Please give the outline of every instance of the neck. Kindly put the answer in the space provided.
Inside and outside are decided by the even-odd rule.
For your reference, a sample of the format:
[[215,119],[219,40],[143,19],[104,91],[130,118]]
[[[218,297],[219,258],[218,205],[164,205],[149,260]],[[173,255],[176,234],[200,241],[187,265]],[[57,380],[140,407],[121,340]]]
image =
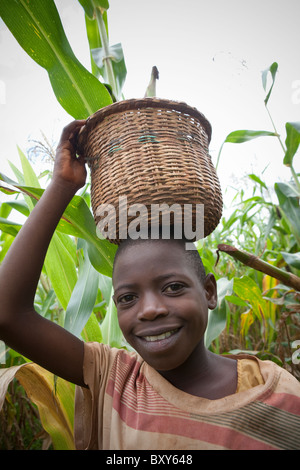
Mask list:
[[212,364],[211,363],[213,354],[206,349],[202,340],[197,346],[193,352],[185,362],[176,368],[168,371],[158,371],[164,378],[177,388],[192,394],[191,390],[195,388],[197,384],[202,383],[207,380],[207,377],[211,375]]
[[219,356],[207,350],[202,340],[197,346],[193,352],[185,362],[173,370],[163,371],[157,371],[176,388],[192,395],[210,399],[217,399],[235,393],[237,381],[236,361],[225,357]]

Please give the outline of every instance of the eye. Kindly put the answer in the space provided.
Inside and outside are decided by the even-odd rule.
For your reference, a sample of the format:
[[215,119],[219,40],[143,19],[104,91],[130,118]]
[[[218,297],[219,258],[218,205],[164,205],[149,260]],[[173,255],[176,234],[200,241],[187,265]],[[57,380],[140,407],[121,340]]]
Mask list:
[[133,294],[127,294],[120,296],[117,300],[117,302],[123,304],[127,304],[131,302],[136,299],[136,296]]
[[185,287],[182,283],[176,282],[169,284],[164,290],[164,292],[169,293],[175,293],[179,292]]

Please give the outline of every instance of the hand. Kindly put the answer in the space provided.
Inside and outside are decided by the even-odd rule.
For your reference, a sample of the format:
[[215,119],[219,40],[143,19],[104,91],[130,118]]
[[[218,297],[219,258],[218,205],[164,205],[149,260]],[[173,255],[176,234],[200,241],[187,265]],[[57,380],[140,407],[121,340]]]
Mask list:
[[57,149],[53,175],[53,180],[60,183],[74,191],[74,193],[84,185],[86,180],[86,171],[84,158],[81,156],[77,157],[76,153],[77,147],[76,143],[79,131],[84,125],[86,121],[84,120],[76,120],[67,125],[63,130]]

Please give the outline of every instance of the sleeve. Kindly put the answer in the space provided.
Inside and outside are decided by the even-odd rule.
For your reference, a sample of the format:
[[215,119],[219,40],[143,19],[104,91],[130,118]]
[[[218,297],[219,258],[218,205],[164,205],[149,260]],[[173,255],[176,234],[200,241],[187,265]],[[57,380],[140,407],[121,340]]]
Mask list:
[[115,358],[117,350],[101,343],[85,343],[84,348],[84,360],[83,371],[84,381],[87,387],[76,387],[75,398],[75,408],[74,431],[75,446],[77,450],[92,449],[98,449],[99,435],[101,428],[101,416],[103,416],[103,412],[102,408],[106,386],[111,368]]

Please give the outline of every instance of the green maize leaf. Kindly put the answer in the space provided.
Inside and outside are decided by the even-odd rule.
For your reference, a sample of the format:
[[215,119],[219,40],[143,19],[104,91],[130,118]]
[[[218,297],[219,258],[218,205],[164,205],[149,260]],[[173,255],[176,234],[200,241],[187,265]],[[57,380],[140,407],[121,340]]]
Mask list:
[[93,19],[94,17],[94,6],[92,0],[78,0],[81,5],[84,9],[85,13],[86,14],[88,18]]
[[13,242],[15,237],[10,235],[11,234],[1,234],[0,237],[0,248],[1,246],[0,253],[0,264],[2,263],[10,247]]
[[24,175],[22,173],[12,162],[8,160],[8,162],[16,177],[19,183],[25,185]]
[[26,185],[39,188],[40,184],[38,178],[35,173],[29,161],[23,152],[19,147],[17,147],[22,167],[24,179],[24,181]]
[[8,217],[2,214],[2,211],[6,206],[9,210],[9,214],[12,209],[13,209],[17,211],[25,216],[28,216],[30,212],[28,207],[26,203],[23,201],[7,201],[9,202],[2,203],[1,206],[0,213],[2,217]]
[[[111,62],[116,82],[116,87],[117,99],[121,99],[122,89],[126,80],[127,72],[122,45],[119,43],[109,47],[109,57],[111,58]],[[108,77],[102,60],[106,57],[105,53],[104,48],[97,48],[91,50],[92,56],[96,65],[102,72],[105,81],[108,82]]]
[[[122,94],[122,89],[126,79],[127,71],[122,46],[120,43],[109,47],[108,40],[108,35],[107,12],[100,8],[101,12],[100,17],[96,18],[96,13],[92,16],[86,12],[85,21],[86,19],[86,29],[90,50],[92,71],[94,75],[98,77],[100,75],[103,77],[105,84],[112,96],[113,100],[120,99]],[[112,77],[108,75],[108,70],[102,60],[108,56],[112,68],[114,86],[112,82]],[[105,47],[102,41],[107,43]]]
[[[66,309],[72,292],[77,281],[76,260],[76,249],[74,244],[68,236],[61,233],[55,232],[51,240],[44,263],[46,270],[54,290],[63,308]],[[21,175],[17,172],[20,181],[24,180],[26,185],[30,187],[32,186],[39,190],[41,189],[38,179],[28,160],[22,151],[18,148],[23,171],[23,175]],[[31,197],[27,197],[27,203],[31,211],[36,203],[36,199],[32,199]]]
[[16,223],[12,221],[10,221],[5,218],[0,217],[0,230],[5,233],[12,235],[14,237],[17,235],[22,226],[21,224]]
[[218,299],[218,303],[216,308],[209,312],[207,328],[205,334],[205,343],[206,347],[209,347],[212,341],[218,337],[224,329],[226,325],[227,311],[228,307],[226,301],[226,296],[231,295],[232,291],[233,284],[233,280],[229,280],[224,277],[217,280]]
[[103,321],[101,324],[102,342],[109,345],[113,347],[121,348],[125,346],[129,349],[131,348],[126,344],[121,330],[119,325],[117,311],[116,307],[112,298],[111,297],[107,310],[107,312]]
[[[9,161],[10,166],[14,173],[17,179],[20,184],[25,185],[31,186],[39,188],[40,186],[39,182],[30,163],[22,151],[18,146],[17,146],[23,173],[11,162]],[[30,212],[34,207],[36,201],[31,198],[25,194],[24,196],[25,202]]]
[[285,143],[287,148],[284,159],[283,163],[289,167],[292,163],[293,159],[299,147],[300,141],[300,122],[291,122],[286,123],[286,133],[287,135]]
[[55,232],[50,242],[44,264],[48,276],[59,301],[65,311],[66,309],[77,280],[77,275],[76,266],[74,260],[74,253],[72,253],[71,245],[72,243],[75,249],[75,246],[71,240],[67,235],[61,233]]
[[96,225],[91,212],[83,198],[79,196],[74,196],[64,213],[61,221],[58,226],[58,230],[82,238],[88,242],[88,247],[87,249],[90,260],[93,266],[98,272],[111,277],[114,257],[117,249],[117,246],[104,239],[99,239],[96,232]]
[[[296,199],[300,197],[300,194],[297,188],[297,187],[292,184],[286,183],[276,183],[276,187],[279,191],[278,190],[279,203],[283,203],[285,198],[296,198]],[[282,197],[280,195],[281,193]]]
[[[74,196],[64,213],[57,229],[58,231],[84,239],[88,242],[88,254],[91,262],[96,270],[105,275],[111,277],[113,262],[117,247],[107,240],[99,239],[96,232],[96,226],[92,214],[85,201],[81,196]],[[17,183],[6,176],[0,173],[0,180],[19,189],[25,194],[38,201],[43,193],[43,189],[29,187]]]
[[19,194],[19,191],[12,190],[12,189],[1,186],[0,187],[0,191],[5,194],[8,195]]
[[95,314],[93,313],[92,313],[89,318],[81,334],[82,339],[87,342],[97,342],[102,343],[103,340],[100,326]]
[[64,328],[76,336],[79,337],[93,310],[97,296],[99,279],[98,278],[99,274],[92,266],[87,255],[86,255],[83,261],[80,265],[79,270],[78,280],[73,291],[66,311]]
[[106,10],[109,9],[109,4],[108,0],[92,0],[94,5]]
[[257,175],[253,174],[249,174],[248,177],[252,180],[257,183],[262,187],[266,189],[267,189],[267,186],[266,185]]
[[273,136],[278,136],[276,133],[267,131],[245,130],[238,130],[231,133],[226,137],[225,142],[232,143],[242,143],[247,142],[256,138],[262,137]]
[[12,208],[9,204],[4,202],[5,203],[1,203],[0,208],[0,218],[5,219],[7,219],[12,210]]
[[93,19],[95,15],[95,10],[96,8],[100,8],[101,10],[105,10],[109,9],[109,4],[108,0],[78,0],[84,9],[87,16],[91,19]]
[[103,343],[108,344],[113,347],[122,348],[120,347],[126,346],[126,348],[130,349],[130,346],[126,343],[119,325],[117,311],[115,304],[113,300],[113,293],[112,280],[106,277],[102,276],[99,281],[99,285],[100,289],[108,304],[107,311],[104,319],[101,324],[101,328]]
[[56,295],[54,290],[52,289],[50,289],[46,297],[40,305],[36,303],[35,304],[35,309],[41,316],[46,317],[49,315],[50,309],[56,301]]
[[[102,43],[97,19],[90,19],[86,14],[85,18],[86,24],[86,28],[90,51],[92,73],[97,77],[102,76],[104,81],[108,82],[108,78],[106,68],[103,62],[104,50],[102,47]],[[118,62],[112,60],[111,64],[115,78],[118,96],[121,96],[121,91],[125,81],[127,72],[126,69],[123,52],[121,44],[117,44],[111,48],[113,52],[118,59]],[[102,18],[108,39],[107,11],[102,14]],[[112,87],[107,83],[103,83],[111,95],[115,102],[116,98],[113,94]],[[102,56],[100,63],[97,58],[98,57],[97,50]]]
[[272,81],[271,87],[270,88],[268,92],[264,101],[265,103],[265,105],[267,105],[275,82],[275,78],[278,70],[278,65],[275,61],[273,64],[262,72],[262,82],[264,90],[267,91],[267,81],[268,73],[271,73]]
[[[102,44],[97,21],[98,20],[89,18],[89,16],[85,14],[85,19],[87,36],[90,50],[91,64],[92,72],[96,77],[103,76],[104,72],[104,68],[99,68],[96,64],[93,58],[92,51],[94,49],[102,47]],[[104,13],[103,17],[105,25],[107,32],[107,15]]]
[[[21,183],[23,178],[23,180],[25,185],[32,187],[40,188],[40,184],[36,175],[30,163],[22,151],[19,147],[17,147],[23,171],[22,178],[20,178],[20,172],[15,173],[17,177],[19,182]],[[24,198],[30,210],[31,211],[34,207],[36,203],[36,201],[31,198],[27,196],[24,197]]]
[[247,302],[246,302],[238,297],[233,295],[229,295],[225,297],[226,300],[231,303],[238,306],[246,307],[248,306]]
[[298,269],[300,269],[300,253],[289,253],[282,251],[280,252],[287,264],[294,267]]
[[285,183],[275,183],[275,191],[277,195],[279,202],[279,208],[282,215],[290,228],[290,230],[294,235],[299,245],[300,245],[300,214],[299,199],[299,195],[295,187]]
[[105,276],[102,274],[100,274],[99,277],[99,287],[101,291],[102,296],[106,304],[108,306],[112,296],[112,281],[110,277]]
[[61,106],[75,119],[83,119],[103,107],[113,102],[105,86],[98,81],[92,74],[85,69],[75,56],[67,39],[57,10],[53,0],[0,0],[0,15],[5,23],[21,46],[34,61],[47,70],[54,93]]

